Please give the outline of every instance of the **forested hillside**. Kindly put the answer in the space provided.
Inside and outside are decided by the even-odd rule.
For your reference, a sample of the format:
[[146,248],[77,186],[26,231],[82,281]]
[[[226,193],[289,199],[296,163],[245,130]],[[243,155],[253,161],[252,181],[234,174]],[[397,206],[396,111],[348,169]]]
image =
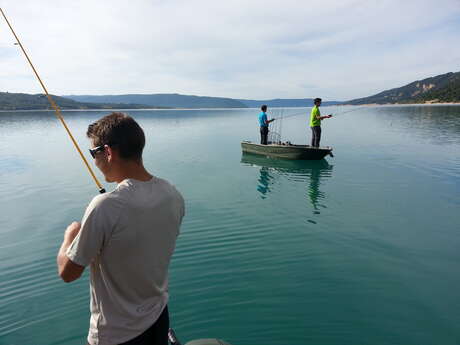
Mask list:
[[[18,93],[0,92],[0,110],[41,110],[52,109],[46,96],[42,94],[30,94]],[[151,108],[158,108],[156,107],[139,104],[130,104],[100,103],[95,103],[79,102],[63,97],[52,95],[52,98],[61,109],[128,109]]]
[[430,103],[453,102],[460,102],[460,72],[453,73],[452,72],[440,75],[413,82],[404,86],[384,91],[375,95],[363,98],[355,99],[344,103],[346,104],[382,104],[405,103]]

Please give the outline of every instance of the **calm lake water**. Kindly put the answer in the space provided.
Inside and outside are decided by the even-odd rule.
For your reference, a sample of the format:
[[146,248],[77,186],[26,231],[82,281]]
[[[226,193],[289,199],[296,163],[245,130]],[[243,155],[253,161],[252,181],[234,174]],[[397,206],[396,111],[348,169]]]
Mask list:
[[[402,106],[366,108],[344,114],[349,108],[323,107],[323,113],[333,112],[338,116],[324,121],[322,145],[334,146],[335,157],[315,162],[293,162],[241,155],[240,140],[258,140],[257,109],[164,111],[130,111],[146,132],[145,164],[151,172],[174,183],[185,196],[187,211],[170,271],[171,323],[182,343],[196,338],[219,337],[235,345],[277,345],[292,344],[339,345],[356,344],[447,345],[460,343],[460,106]],[[86,206],[97,190],[61,125],[51,112],[2,112],[0,121],[0,345],[84,344],[89,318],[88,272],[75,283],[65,284],[56,275],[55,258],[66,226],[74,220],[80,220]],[[89,145],[85,138],[86,126],[107,112],[63,112],[69,126],[86,153]],[[305,117],[292,117],[283,121],[282,139],[305,144],[311,137]],[[299,113],[305,109],[285,109],[284,115]],[[109,191],[115,186],[104,183]]]

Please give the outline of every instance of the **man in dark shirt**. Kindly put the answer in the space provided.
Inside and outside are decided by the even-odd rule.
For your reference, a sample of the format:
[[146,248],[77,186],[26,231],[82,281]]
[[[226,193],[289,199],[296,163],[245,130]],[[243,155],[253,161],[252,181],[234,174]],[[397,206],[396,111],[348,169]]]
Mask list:
[[262,112],[260,113],[258,118],[259,120],[261,139],[261,144],[263,145],[267,145],[268,136],[269,128],[268,130],[269,124],[269,123],[275,120],[275,119],[268,120],[266,113],[267,109],[267,105],[262,105],[261,108]]

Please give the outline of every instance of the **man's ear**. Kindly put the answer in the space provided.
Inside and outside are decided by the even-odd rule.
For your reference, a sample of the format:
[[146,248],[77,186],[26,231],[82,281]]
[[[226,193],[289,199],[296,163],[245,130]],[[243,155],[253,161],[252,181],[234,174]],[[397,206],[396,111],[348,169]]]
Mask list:
[[115,153],[113,149],[108,145],[105,145],[105,150],[107,157],[107,161],[109,162],[113,161],[114,157],[114,153]]

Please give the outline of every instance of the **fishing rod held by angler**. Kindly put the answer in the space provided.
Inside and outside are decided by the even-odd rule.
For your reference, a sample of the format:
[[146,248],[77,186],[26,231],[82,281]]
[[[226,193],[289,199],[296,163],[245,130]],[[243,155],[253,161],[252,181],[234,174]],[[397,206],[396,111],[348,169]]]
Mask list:
[[17,42],[15,45],[19,45],[27,60],[39,82],[42,87],[49,102],[54,110],[57,117],[61,122],[78,152],[89,172],[96,184],[99,189],[99,193],[105,193],[105,190],[95,175],[83,154],[65,122],[60,110],[60,109],[50,96],[45,86],[30,59],[23,46],[7,18],[2,9],[0,7],[0,11],[7,24],[9,27]]
[[[368,108],[370,107],[368,106],[356,106],[358,107],[354,108],[344,111],[339,112],[334,114],[335,113],[332,113],[333,117],[336,117],[337,115],[341,115],[340,116],[347,113],[352,112],[363,109]],[[308,115],[308,110],[306,111],[304,111],[280,117],[273,117],[274,120],[279,120],[280,118],[285,119],[292,117],[295,117],[303,115],[306,116]]]

